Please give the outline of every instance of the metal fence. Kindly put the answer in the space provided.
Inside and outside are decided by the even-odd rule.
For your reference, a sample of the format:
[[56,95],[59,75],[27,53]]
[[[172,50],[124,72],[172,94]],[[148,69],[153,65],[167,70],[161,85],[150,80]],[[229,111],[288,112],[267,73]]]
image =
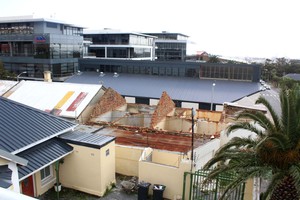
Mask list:
[[[218,200],[223,194],[226,187],[233,179],[235,175],[233,174],[223,174],[218,176],[217,178],[210,181],[205,184],[202,183],[206,178],[209,172],[210,171],[199,170],[193,173],[189,172],[185,172],[184,175],[183,191],[182,200]],[[244,200],[245,183],[243,183],[226,195],[225,199],[234,200]]]

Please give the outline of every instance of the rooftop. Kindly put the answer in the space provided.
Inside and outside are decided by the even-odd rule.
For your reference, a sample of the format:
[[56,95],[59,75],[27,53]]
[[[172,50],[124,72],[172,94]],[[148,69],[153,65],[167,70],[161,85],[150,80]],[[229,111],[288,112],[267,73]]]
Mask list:
[[260,83],[239,81],[217,80],[193,78],[189,77],[153,76],[155,75],[125,74],[121,74],[116,78],[111,74],[108,73],[101,78],[97,72],[84,72],[80,75],[76,75],[67,80],[66,82],[73,83],[98,84],[102,83],[106,87],[110,87],[117,91],[120,94],[124,96],[153,98],[154,99],[159,99],[163,91],[166,91],[173,100],[178,100],[188,102],[198,102],[209,103],[211,102],[212,88],[212,84],[215,83],[214,92],[214,98],[213,100],[215,104],[222,104],[225,102],[233,102],[251,94],[258,92],[260,88]]
[[0,97],[0,139],[0,149],[8,152],[14,154],[18,153],[30,148],[70,130],[76,127],[76,124],[66,120],[62,119],[50,114],[30,107],[4,98]]
[[61,24],[68,26],[76,27],[81,28],[83,28],[84,27],[72,24],[66,23],[62,21],[52,18],[51,19],[47,18],[40,18],[35,17],[32,15],[26,15],[22,16],[14,16],[4,17],[0,17],[0,23],[14,23],[31,22],[49,22]]

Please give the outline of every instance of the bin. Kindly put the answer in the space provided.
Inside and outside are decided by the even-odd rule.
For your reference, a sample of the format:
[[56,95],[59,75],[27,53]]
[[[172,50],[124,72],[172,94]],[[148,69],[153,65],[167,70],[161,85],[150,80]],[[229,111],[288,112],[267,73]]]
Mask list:
[[154,184],[153,189],[153,200],[163,200],[163,194],[166,187],[166,186],[159,184]]
[[147,200],[148,198],[148,194],[149,188],[151,184],[146,182],[140,182],[138,185],[138,200]]

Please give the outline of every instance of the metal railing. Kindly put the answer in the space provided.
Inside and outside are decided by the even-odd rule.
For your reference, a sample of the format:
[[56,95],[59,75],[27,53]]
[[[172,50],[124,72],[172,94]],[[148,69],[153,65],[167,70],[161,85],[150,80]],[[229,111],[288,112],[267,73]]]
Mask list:
[[[193,173],[189,172],[185,172],[184,175],[183,191],[182,200],[218,200],[223,194],[227,185],[232,181],[236,174],[223,174],[218,176],[217,178],[210,181],[205,184],[203,183],[207,176],[210,171],[199,170]],[[231,191],[226,195],[225,199],[234,200],[244,200],[245,182]]]

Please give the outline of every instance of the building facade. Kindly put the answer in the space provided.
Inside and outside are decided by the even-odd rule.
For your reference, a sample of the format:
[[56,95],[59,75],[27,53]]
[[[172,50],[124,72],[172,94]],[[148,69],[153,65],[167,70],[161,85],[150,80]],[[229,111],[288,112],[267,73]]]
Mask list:
[[156,60],[160,61],[171,60],[183,61],[186,60],[187,44],[187,42],[188,36],[180,33],[169,33],[164,31],[161,33],[144,33],[150,35],[157,37],[155,40],[155,46],[156,46],[155,50],[155,54]]
[[202,79],[225,80],[229,80],[251,82],[259,82],[261,70],[260,65],[238,64],[205,63],[195,62],[161,61],[141,61],[125,60],[103,59],[91,59],[79,59],[80,69],[82,71],[93,71],[112,73],[138,74],[160,76],[187,77],[198,78]]
[[33,79],[43,77],[43,71],[51,71],[54,80],[64,80],[64,77],[67,77],[75,73],[78,69],[78,58],[82,57],[83,49],[83,27],[68,24],[53,19],[35,18],[32,16],[24,16],[20,17],[10,17],[0,18],[0,57],[6,69],[17,74],[25,72],[22,76],[26,76]]
[[131,33],[122,32],[108,29],[97,31],[84,31],[84,40],[92,43],[88,47],[88,56],[90,56],[105,59],[120,59],[125,60],[123,59],[136,60],[154,60],[154,42],[153,44],[154,37],[149,35],[131,32]]

